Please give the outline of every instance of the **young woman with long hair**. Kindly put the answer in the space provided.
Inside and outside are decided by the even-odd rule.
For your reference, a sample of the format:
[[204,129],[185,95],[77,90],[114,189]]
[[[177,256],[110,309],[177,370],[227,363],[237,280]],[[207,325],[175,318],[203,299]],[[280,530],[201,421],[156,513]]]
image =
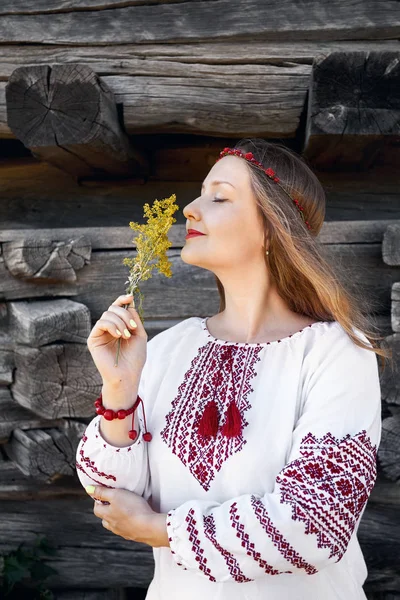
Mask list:
[[[389,359],[390,350],[383,348],[363,294],[352,291],[349,276],[334,268],[333,261],[318,238],[325,216],[325,195],[319,180],[301,157],[284,146],[255,138],[240,140],[234,148],[225,148],[205,179],[199,196],[184,208],[188,235],[181,254],[183,262],[213,272],[221,300],[217,315],[189,317],[149,340],[135,308],[123,309],[127,299],[120,296],[101,317],[88,337],[88,347],[103,378],[102,402],[97,404],[99,413],[88,426],[77,451],[77,471],[83,485],[94,484],[88,491],[96,500],[94,511],[105,527],[117,535],[153,546],[155,569],[146,600],[256,600],[260,599],[365,600],[362,586],[368,573],[356,533],[377,475],[377,452],[381,436],[381,397],[378,358]],[[123,417],[135,397],[142,410],[136,422]],[[124,328],[118,373],[112,367],[116,343]],[[193,277],[191,293],[197,288]]]

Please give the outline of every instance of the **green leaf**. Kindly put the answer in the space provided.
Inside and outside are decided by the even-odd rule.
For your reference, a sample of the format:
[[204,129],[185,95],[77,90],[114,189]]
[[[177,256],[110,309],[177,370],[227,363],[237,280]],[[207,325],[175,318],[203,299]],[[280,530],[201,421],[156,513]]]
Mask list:
[[32,567],[31,570],[31,575],[32,579],[36,580],[43,580],[52,575],[57,574],[57,571],[50,566],[42,562],[37,561]]
[[25,567],[21,565],[17,558],[13,553],[9,555],[4,557],[4,580],[10,590],[16,583],[29,576],[29,573]]

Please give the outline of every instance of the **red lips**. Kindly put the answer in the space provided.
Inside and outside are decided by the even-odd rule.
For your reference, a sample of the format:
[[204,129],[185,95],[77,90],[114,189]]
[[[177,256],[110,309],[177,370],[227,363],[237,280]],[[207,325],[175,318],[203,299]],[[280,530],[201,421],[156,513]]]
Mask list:
[[203,233],[193,229],[188,229],[188,232],[186,236],[186,239],[188,239],[188,238],[200,235],[205,235]]

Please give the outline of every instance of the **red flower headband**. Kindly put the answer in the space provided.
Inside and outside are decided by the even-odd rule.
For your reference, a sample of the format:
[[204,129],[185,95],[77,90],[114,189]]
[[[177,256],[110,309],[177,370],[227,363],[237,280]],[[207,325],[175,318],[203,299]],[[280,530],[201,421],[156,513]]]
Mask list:
[[263,165],[255,159],[251,152],[244,153],[238,149],[234,149],[226,147],[220,152],[219,157],[216,161],[217,162],[223,157],[227,155],[233,155],[241,157],[253,164],[254,164],[262,168],[266,175],[280,186],[283,191],[289,196],[296,205],[304,222],[308,229],[311,229],[311,227],[305,219],[303,207],[300,205],[298,200],[293,198],[292,197],[279,182],[281,181],[276,175],[274,171],[270,168],[265,169]]

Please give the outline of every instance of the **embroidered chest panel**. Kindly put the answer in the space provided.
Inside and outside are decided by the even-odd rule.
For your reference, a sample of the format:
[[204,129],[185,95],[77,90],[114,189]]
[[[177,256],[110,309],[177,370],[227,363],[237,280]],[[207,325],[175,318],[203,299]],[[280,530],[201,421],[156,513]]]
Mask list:
[[[210,342],[199,348],[197,355],[193,359],[178,389],[177,395],[171,404],[171,408],[165,419],[165,426],[161,433],[162,440],[190,471],[193,476],[206,491],[227,459],[241,450],[246,443],[245,435],[248,423],[244,415],[251,407],[248,397],[253,390],[251,383],[256,374],[255,365],[260,359],[261,347],[246,347]],[[206,407],[211,401],[215,407],[218,414],[219,426],[215,436],[199,434],[198,428]],[[232,438],[223,434],[227,419],[232,406],[241,416],[241,432]]]

